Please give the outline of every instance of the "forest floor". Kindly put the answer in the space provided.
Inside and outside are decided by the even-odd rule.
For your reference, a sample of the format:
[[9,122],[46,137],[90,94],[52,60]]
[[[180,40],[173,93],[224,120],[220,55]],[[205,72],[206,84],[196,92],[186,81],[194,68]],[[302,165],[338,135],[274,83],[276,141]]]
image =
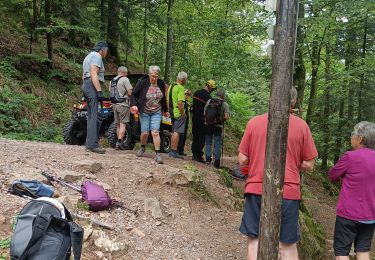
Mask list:
[[[4,191],[15,178],[44,180],[41,171],[47,170],[58,176],[76,178],[75,184],[80,183],[82,178],[89,178],[102,183],[112,197],[123,202],[126,207],[138,210],[138,216],[120,208],[93,213],[76,206],[80,194],[57,185],[56,186],[62,196],[61,199],[71,210],[114,226],[114,230],[103,230],[95,226],[88,226],[87,222],[78,222],[84,226],[87,238],[83,248],[83,259],[246,259],[246,239],[238,230],[240,224],[242,213],[238,208],[238,202],[241,198],[235,188],[226,187],[219,172],[211,166],[193,162],[188,157],[184,160],[172,159],[163,154],[164,164],[159,165],[154,162],[152,152],[148,150],[144,158],[137,158],[134,151],[119,151],[109,148],[104,155],[85,152],[83,146],[71,146],[52,143],[45,143],[0,139],[0,228],[0,240],[10,238],[12,224],[16,215],[27,201]],[[318,222],[323,225],[327,235],[327,242],[332,239],[335,217],[335,201],[325,195],[323,188],[312,178],[307,178],[304,184],[311,187],[313,195],[304,200]],[[186,184],[181,176],[198,172],[204,176],[203,181],[204,186]],[[235,160],[228,157],[225,161],[226,166],[233,166]],[[153,208],[149,204],[151,197],[161,206]],[[244,182],[234,181],[234,187],[242,187]],[[332,249],[328,250],[326,259],[332,259]],[[0,250],[0,256],[6,254],[7,250]],[[209,193],[211,199],[204,198]],[[98,162],[103,168],[98,167]],[[206,188],[208,193],[203,193]]]

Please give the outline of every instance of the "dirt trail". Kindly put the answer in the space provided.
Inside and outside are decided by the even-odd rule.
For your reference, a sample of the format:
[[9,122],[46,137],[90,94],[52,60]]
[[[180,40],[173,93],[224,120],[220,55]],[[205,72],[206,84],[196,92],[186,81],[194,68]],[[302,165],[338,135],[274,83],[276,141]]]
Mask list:
[[[246,254],[246,238],[241,235],[238,230],[241,214],[230,207],[233,191],[222,185],[219,176],[212,168],[202,164],[196,164],[188,160],[181,160],[169,159],[167,155],[163,155],[165,163],[161,165],[156,164],[153,159],[152,152],[146,152],[145,158],[137,158],[134,151],[118,151],[108,148],[106,154],[101,155],[85,152],[83,147],[63,145],[52,143],[43,143],[0,139],[0,238],[4,239],[11,235],[11,226],[12,220],[25,203],[23,199],[9,194],[4,191],[9,183],[16,179],[32,179],[43,180],[40,171],[48,170],[59,176],[69,174],[88,177],[100,182],[108,189],[111,196],[123,202],[127,207],[139,210],[139,215],[135,216],[123,209],[116,209],[94,213],[82,210],[78,213],[98,219],[114,226],[116,230],[103,232],[114,243],[120,242],[126,244],[127,250],[110,252],[95,245],[96,241],[93,236],[84,244],[83,259],[244,259]],[[221,207],[216,207],[213,203],[194,197],[185,186],[164,184],[173,174],[189,171],[185,169],[202,172],[206,175],[205,181],[210,181],[210,186],[215,186],[214,194]],[[145,212],[144,206],[146,198],[155,198],[160,204],[164,215],[159,219],[154,219],[149,212]],[[62,195],[69,198],[68,202],[76,201],[80,196],[73,191],[56,186]],[[94,173],[89,172],[81,165],[95,162],[100,163],[104,168]],[[84,230],[91,233],[91,227]],[[94,226],[93,230],[100,230]]]

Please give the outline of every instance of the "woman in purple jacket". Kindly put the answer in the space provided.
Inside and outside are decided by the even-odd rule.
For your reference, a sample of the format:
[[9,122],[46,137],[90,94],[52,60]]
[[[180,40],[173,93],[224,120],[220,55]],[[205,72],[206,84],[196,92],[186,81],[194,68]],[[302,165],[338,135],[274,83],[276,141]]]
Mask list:
[[370,255],[371,243],[375,226],[375,128],[375,124],[363,121],[356,125],[351,135],[351,143],[353,150],[346,152],[329,172],[329,177],[331,181],[335,182],[341,179],[342,183],[337,205],[335,229],[334,234],[334,252],[337,260],[349,260],[349,254],[353,241],[357,259],[370,260]]

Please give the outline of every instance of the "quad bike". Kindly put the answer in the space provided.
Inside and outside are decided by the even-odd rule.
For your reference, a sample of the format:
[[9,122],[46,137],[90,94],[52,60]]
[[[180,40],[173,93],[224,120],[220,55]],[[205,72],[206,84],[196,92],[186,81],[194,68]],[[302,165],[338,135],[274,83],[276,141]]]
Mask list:
[[[66,144],[75,145],[84,145],[85,143],[87,131],[87,102],[83,99],[78,104],[74,105],[72,113],[72,119],[67,123],[63,129],[63,137]],[[117,135],[116,131],[117,127],[114,121],[114,117],[113,113],[112,104],[109,99],[105,99],[102,104],[98,108],[99,112],[99,121],[101,121],[101,125],[99,133],[100,138],[104,136],[108,138],[108,143],[114,148],[117,141]],[[138,114],[131,114],[130,121],[126,126],[126,132],[123,140],[125,149],[132,150],[137,142],[140,140],[141,129]],[[163,115],[160,127],[160,131],[161,145],[160,150],[163,152],[169,152],[171,144],[171,134],[172,128],[171,119]],[[137,81],[137,80],[144,76],[143,74],[130,74],[128,77],[134,87]],[[115,76],[106,76],[106,80],[111,79]],[[152,137],[150,133],[148,142],[152,142]]]

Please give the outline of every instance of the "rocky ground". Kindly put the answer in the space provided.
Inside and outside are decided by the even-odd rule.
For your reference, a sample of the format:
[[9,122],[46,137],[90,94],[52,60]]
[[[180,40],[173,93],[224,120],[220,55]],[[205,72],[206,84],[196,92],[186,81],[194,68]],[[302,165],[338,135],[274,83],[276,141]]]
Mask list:
[[[165,164],[159,165],[154,162],[152,152],[146,152],[145,158],[137,158],[134,151],[118,151],[110,149],[103,155],[85,152],[83,147],[63,145],[52,143],[41,143],[0,139],[0,206],[0,240],[11,237],[11,229],[14,218],[26,202],[23,198],[17,197],[6,192],[9,185],[14,179],[32,179],[41,180],[45,179],[40,173],[45,170],[79,185],[84,178],[92,179],[102,184],[112,197],[122,202],[127,208],[138,211],[137,215],[125,209],[119,208],[93,213],[76,204],[81,195],[72,190],[55,185],[62,197],[59,198],[71,211],[113,226],[113,231],[88,224],[88,221],[78,221],[84,226],[86,235],[83,250],[83,259],[244,259],[246,254],[246,238],[241,235],[238,230],[241,218],[241,212],[237,212],[233,207],[241,200],[232,190],[223,185],[219,174],[211,167],[186,160],[170,159],[164,154]],[[208,201],[205,196],[206,191],[201,187],[206,187],[211,196]],[[203,182],[197,182],[195,175],[204,176]],[[8,250],[2,250],[3,255]]]

